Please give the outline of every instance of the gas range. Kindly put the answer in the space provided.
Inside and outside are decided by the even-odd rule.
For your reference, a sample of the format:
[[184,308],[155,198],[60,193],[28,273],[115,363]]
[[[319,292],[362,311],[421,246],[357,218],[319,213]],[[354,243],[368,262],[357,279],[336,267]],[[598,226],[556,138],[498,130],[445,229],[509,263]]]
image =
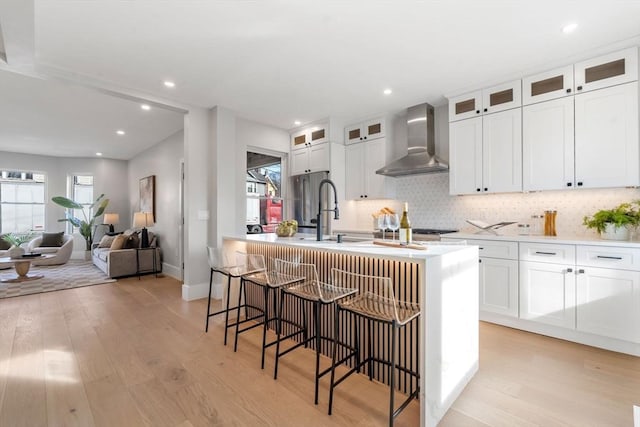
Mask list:
[[[443,234],[456,232],[459,230],[443,229],[417,228],[412,228],[413,240],[420,241],[440,240],[440,235]],[[381,238],[383,233],[377,230],[374,234],[374,238]],[[390,236],[390,232],[388,230],[385,235]]]

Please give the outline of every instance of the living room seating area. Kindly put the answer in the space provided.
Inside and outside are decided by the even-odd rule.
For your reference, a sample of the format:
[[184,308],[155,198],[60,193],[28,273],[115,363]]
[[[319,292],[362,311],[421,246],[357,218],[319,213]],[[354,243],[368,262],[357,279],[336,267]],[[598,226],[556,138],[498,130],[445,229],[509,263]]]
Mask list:
[[156,273],[160,272],[162,268],[161,251],[158,245],[158,238],[152,232],[148,232],[149,236],[149,248],[141,248],[140,232],[132,230],[127,230],[123,233],[115,236],[103,236],[99,243],[93,243],[92,256],[93,263],[111,278],[130,276],[145,273]]

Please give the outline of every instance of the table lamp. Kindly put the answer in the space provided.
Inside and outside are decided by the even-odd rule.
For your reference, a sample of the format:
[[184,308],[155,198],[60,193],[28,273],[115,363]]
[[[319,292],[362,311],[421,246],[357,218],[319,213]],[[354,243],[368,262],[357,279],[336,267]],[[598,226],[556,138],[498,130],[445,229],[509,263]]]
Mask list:
[[146,227],[154,225],[154,220],[152,212],[134,212],[133,225],[134,228],[141,228],[141,248],[145,248],[149,247],[149,243],[148,232]]
[[103,225],[108,225],[109,227],[109,233],[114,233],[114,224],[118,224],[119,222],[119,214],[115,213],[105,213],[103,219]]

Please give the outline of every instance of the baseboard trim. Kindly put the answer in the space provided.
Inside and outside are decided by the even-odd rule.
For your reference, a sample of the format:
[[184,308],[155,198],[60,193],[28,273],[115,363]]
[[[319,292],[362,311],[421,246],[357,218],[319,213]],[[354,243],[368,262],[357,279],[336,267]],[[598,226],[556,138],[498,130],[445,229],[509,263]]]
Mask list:
[[162,265],[162,270],[163,274],[167,275],[177,280],[181,281],[183,280],[182,275],[182,270],[179,268],[173,265],[163,262]]
[[[208,297],[209,289],[209,283],[200,283],[198,284],[182,284],[182,299],[186,301],[190,301],[194,300]],[[220,283],[214,283],[212,291],[212,299],[221,299],[223,295],[223,285]]]

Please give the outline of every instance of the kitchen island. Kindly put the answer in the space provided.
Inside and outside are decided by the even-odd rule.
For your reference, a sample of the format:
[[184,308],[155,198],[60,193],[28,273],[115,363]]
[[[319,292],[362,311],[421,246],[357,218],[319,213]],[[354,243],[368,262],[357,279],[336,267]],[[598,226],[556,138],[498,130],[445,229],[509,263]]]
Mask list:
[[[265,255],[267,259],[300,256],[303,262],[313,263],[317,266],[320,280],[330,282],[331,268],[338,268],[356,273],[391,277],[395,287],[396,298],[420,303],[421,312],[418,328],[409,328],[400,340],[400,363],[420,371],[420,417],[422,426],[435,426],[462,391],[478,369],[478,248],[474,246],[450,245],[428,246],[426,250],[387,247],[375,245],[370,241],[345,243],[329,241],[318,241],[297,237],[279,238],[271,234],[224,237],[224,251],[232,252],[238,250]],[[398,384],[400,391],[406,392],[414,386],[409,379],[400,374]],[[410,348],[415,348],[416,340],[419,344],[419,359],[414,361],[412,357],[407,357]],[[383,371],[378,379],[387,382]],[[321,348],[322,352],[327,355],[329,348]]]

